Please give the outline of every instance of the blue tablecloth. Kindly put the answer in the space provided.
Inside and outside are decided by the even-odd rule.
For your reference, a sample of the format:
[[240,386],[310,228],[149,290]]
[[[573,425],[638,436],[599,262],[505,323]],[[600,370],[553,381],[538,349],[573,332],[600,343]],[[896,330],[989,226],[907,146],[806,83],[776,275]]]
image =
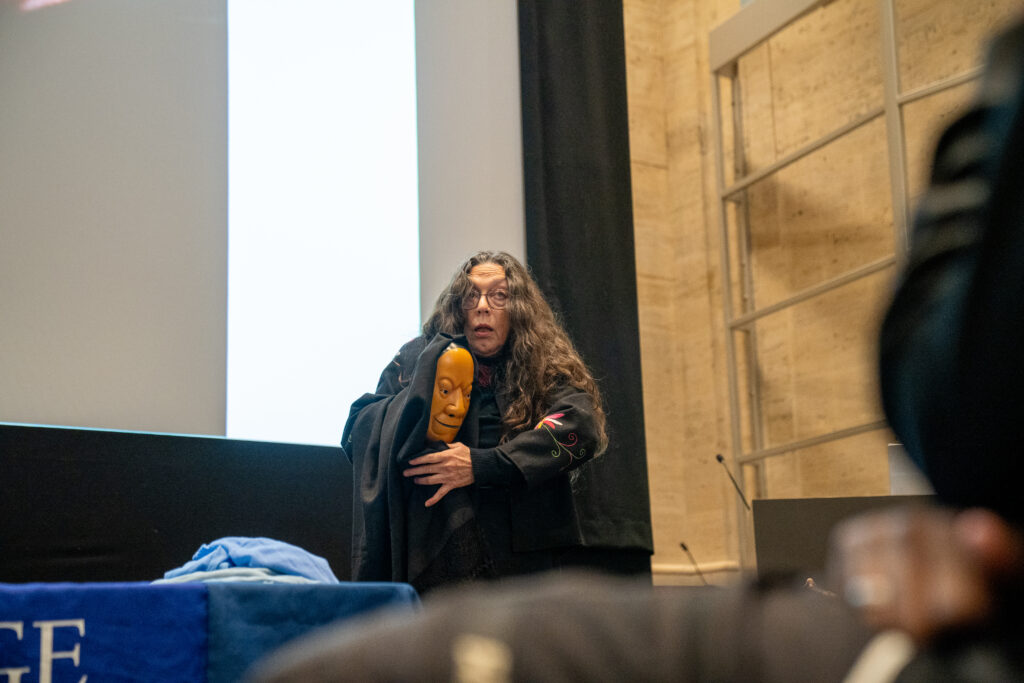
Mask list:
[[414,589],[407,584],[373,583],[311,584],[194,583],[154,585],[147,583],[58,583],[50,584],[0,584],[0,675],[30,683],[49,677],[55,682],[81,680],[84,675],[95,681],[182,681],[235,682],[254,661],[282,644],[320,626],[383,607],[414,609],[420,604]]

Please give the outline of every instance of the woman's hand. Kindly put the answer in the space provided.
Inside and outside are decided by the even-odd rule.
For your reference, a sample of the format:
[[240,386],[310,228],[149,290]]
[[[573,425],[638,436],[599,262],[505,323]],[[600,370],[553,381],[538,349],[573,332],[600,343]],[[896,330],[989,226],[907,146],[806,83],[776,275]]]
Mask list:
[[429,453],[410,460],[409,464],[413,466],[403,472],[404,477],[415,477],[414,483],[425,485],[441,485],[436,493],[424,504],[429,507],[437,503],[449,492],[457,488],[468,486],[475,482],[469,448],[461,443],[452,442],[448,449]]

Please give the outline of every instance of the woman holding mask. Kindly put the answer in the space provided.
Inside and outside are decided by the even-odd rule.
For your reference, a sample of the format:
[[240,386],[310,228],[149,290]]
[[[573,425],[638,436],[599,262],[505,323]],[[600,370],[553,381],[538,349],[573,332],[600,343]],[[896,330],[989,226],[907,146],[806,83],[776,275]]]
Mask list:
[[[359,580],[407,580],[423,590],[440,584],[481,577],[506,576],[557,568],[561,553],[582,541],[572,497],[570,472],[605,449],[604,417],[596,384],[523,264],[504,252],[480,252],[461,265],[424,326],[423,335],[405,345],[382,374],[376,393],[366,395],[353,404],[342,444],[353,463],[356,495],[353,537],[353,578]],[[469,408],[454,440],[424,445],[437,360],[452,340],[471,351],[476,371]]]

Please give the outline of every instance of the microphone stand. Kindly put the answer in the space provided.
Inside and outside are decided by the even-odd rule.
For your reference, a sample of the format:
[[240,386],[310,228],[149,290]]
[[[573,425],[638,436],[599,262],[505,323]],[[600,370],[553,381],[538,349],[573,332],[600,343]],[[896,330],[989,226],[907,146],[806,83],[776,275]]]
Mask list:
[[728,467],[724,462],[724,458],[721,454],[717,454],[716,459],[723,467],[728,475],[738,495],[748,511],[752,509],[744,495],[738,483]]
[[684,542],[680,542],[680,546],[688,556],[697,574],[700,578],[705,586],[709,585],[708,582],[700,569],[698,564],[688,547]]

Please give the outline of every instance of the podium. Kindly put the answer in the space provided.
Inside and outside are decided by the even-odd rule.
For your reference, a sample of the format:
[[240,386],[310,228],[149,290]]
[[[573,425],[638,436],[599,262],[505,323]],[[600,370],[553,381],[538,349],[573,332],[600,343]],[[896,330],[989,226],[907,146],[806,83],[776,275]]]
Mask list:
[[786,499],[755,499],[752,506],[758,580],[768,581],[813,578],[817,585],[828,588],[825,575],[829,539],[832,529],[843,519],[874,509],[904,505],[928,505],[934,503],[934,495],[890,495],[883,496]]

